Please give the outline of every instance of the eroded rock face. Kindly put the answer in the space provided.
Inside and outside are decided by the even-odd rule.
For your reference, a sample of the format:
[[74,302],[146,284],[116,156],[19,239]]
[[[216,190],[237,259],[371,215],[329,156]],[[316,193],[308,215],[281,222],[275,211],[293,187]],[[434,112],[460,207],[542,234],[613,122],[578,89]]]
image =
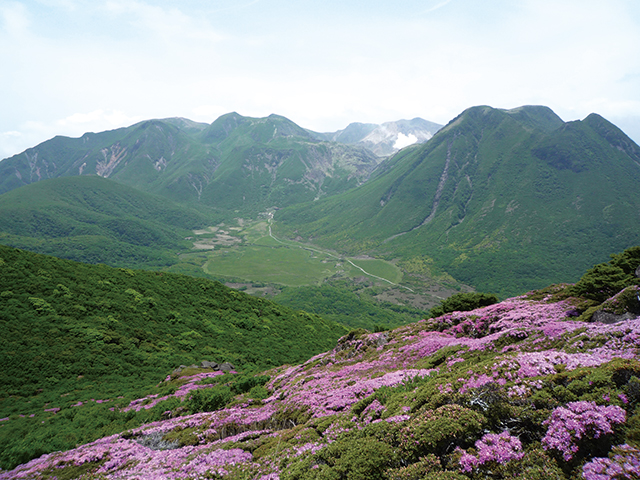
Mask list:
[[629,312],[622,314],[616,314],[608,312],[601,310],[594,312],[592,317],[592,321],[598,323],[611,324],[618,323],[622,321],[631,320],[637,316]]

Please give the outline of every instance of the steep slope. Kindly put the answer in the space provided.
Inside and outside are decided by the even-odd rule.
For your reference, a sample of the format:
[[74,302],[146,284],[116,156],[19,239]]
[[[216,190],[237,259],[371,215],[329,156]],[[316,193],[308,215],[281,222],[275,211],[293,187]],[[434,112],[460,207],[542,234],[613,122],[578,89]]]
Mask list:
[[411,120],[402,120],[384,123],[379,125],[375,124],[352,123],[343,130],[331,133],[316,134],[319,138],[344,143],[364,146],[379,156],[387,156],[395,153],[402,148],[414,143],[423,143],[431,138],[443,126],[420,118],[415,118]]
[[261,119],[249,118],[233,113],[221,117],[202,133],[203,142],[216,146],[222,159],[216,171],[216,178],[203,188],[200,198],[203,203],[234,209],[247,209],[255,211],[273,206],[281,207],[345,191],[363,182],[381,160],[364,148],[317,140],[308,132],[284,117],[274,115]]
[[[238,369],[263,368],[302,361],[333,346],[338,338],[346,333],[345,327],[303,312],[297,312],[264,299],[255,298],[212,281],[172,274],[88,265],[0,246],[0,325],[3,339],[0,349],[0,458],[5,469],[12,442],[14,455],[32,455],[72,447],[81,440],[96,434],[102,427],[108,428],[111,421],[123,425],[138,418],[131,414],[115,419],[108,409],[114,404],[102,405],[94,400],[124,396],[130,401],[156,384],[179,365],[200,364],[202,360],[232,363]],[[41,425],[41,433],[33,432],[26,441],[15,444],[16,437],[10,434],[2,421],[15,414],[51,415],[59,409],[92,402],[104,418],[72,426],[74,409],[53,422]]]
[[[586,298],[572,297],[573,286],[560,285],[468,312],[456,312],[382,333],[355,331],[341,338],[335,348],[295,366],[284,366],[264,372],[271,378],[260,388],[233,397],[234,376],[210,376],[208,385],[200,381],[207,374],[170,375],[161,388],[179,388],[164,401],[174,400],[163,419],[63,452],[43,456],[3,474],[0,478],[127,478],[206,478],[279,480],[364,479],[439,479],[458,480],[517,478],[567,480],[636,479],[640,474],[639,422],[640,366],[638,347],[640,319],[633,317],[611,325],[583,321],[574,317],[590,303]],[[595,308],[619,308],[622,296],[633,299],[638,292],[637,277],[631,285]],[[132,402],[121,409],[162,410],[170,405],[150,396]],[[39,421],[15,417],[2,427],[18,434]],[[617,257],[632,260],[631,271],[637,269],[639,247]],[[71,411],[86,407],[68,407],[45,421],[53,422]]]
[[381,160],[364,147],[321,141],[286,118],[275,115],[264,118],[251,118],[232,113],[221,117],[209,126],[184,119],[149,120],[124,128],[96,134],[88,133],[77,139],[57,137],[0,162],[0,193],[41,180],[66,176],[97,175],[182,202],[197,202],[224,209],[258,212],[273,206],[282,206],[345,191],[363,182]]
[[594,113],[582,121],[564,123],[547,107],[523,107],[507,111],[484,107],[474,107],[465,111],[436,134],[427,144],[406,148],[383,164],[368,183],[357,189],[312,205],[300,205],[277,213],[276,231],[282,235],[299,236],[352,253],[368,252],[395,258],[421,258],[433,261],[455,277],[480,289],[506,295],[515,294],[556,281],[573,281],[588,264],[604,259],[611,248],[620,248],[640,240],[639,199],[635,193],[640,177],[640,148],[612,124]]
[[97,176],[77,176],[47,180],[15,189],[0,196],[0,243],[88,263],[104,263],[116,266],[142,266],[153,267],[171,265],[177,261],[177,252],[186,246],[184,239],[193,229],[211,225],[215,216],[212,212],[205,213],[182,206],[167,200]]

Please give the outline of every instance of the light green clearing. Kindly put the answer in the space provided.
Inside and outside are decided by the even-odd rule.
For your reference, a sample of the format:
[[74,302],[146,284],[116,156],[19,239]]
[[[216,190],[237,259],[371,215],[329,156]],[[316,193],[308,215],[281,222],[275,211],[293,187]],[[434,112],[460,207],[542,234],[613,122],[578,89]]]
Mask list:
[[402,271],[396,266],[386,261],[375,259],[356,259],[350,258],[351,262],[365,270],[366,272],[394,283],[400,283],[403,276]]
[[[274,283],[290,286],[317,285],[327,278],[337,274],[341,274],[351,278],[363,276],[363,272],[344,261],[331,256],[297,247],[289,247],[278,244],[268,236],[253,245],[237,247],[233,249],[214,251],[207,254],[209,259],[203,266],[204,272],[217,276],[225,276],[244,279],[248,281],[263,283]],[[367,272],[395,283],[402,279],[402,274],[399,268],[385,261],[373,259],[374,260],[355,260],[355,264],[365,269]],[[276,247],[262,246],[274,242]]]
[[265,247],[257,245],[252,245],[230,250],[211,253],[203,268],[208,274],[241,278],[256,282],[274,283],[292,286],[316,284],[342,270],[339,266],[340,262],[335,259],[300,249],[294,249],[281,246],[275,247]]
[[350,262],[362,268],[368,273],[372,275],[372,279],[381,284],[398,283],[402,280],[402,271],[394,265],[386,261],[375,259],[359,260],[339,258],[335,254],[323,251],[317,247],[306,247],[291,241],[277,240],[268,235],[268,223],[263,221],[245,223],[240,231],[236,230],[233,235],[245,238],[243,243],[229,247],[217,245],[214,250],[180,256],[183,262],[201,265],[205,272],[214,276],[228,277],[258,283],[267,283],[291,286],[318,285],[331,276],[338,275],[354,278],[365,275],[360,269],[353,266]]

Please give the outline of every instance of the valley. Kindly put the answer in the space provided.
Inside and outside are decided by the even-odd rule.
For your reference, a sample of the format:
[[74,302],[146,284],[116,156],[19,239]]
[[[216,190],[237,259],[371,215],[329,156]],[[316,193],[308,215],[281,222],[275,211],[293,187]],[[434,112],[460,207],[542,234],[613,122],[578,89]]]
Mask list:
[[229,285],[255,295],[274,296],[284,287],[320,286],[324,283],[343,282],[364,287],[372,292],[371,296],[377,300],[427,310],[437,304],[444,298],[461,289],[468,291],[469,287],[460,285],[452,279],[448,282],[444,279],[436,279],[426,275],[419,276],[406,273],[395,262],[364,256],[349,257],[311,244],[277,238],[272,234],[273,211],[267,211],[254,220],[244,218],[195,231],[193,237],[187,237],[195,251],[180,254],[178,263],[165,270],[180,273],[193,272],[194,267],[200,267],[204,273]]

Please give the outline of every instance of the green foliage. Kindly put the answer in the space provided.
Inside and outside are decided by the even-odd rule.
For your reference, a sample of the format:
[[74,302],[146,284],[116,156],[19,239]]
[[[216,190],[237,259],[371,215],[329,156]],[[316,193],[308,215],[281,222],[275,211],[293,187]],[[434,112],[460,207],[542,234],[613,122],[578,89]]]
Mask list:
[[413,322],[424,317],[424,311],[407,307],[403,308],[374,300],[365,290],[344,282],[338,285],[307,286],[292,288],[286,288],[273,299],[276,303],[293,308],[307,311],[348,326],[352,328],[364,328],[371,331],[383,331]]
[[610,264],[598,264],[589,270],[576,284],[573,291],[577,295],[586,297],[601,302],[614,295],[633,281],[632,277],[624,272],[621,268]]
[[573,295],[582,296],[600,303],[613,296],[626,287],[633,285],[637,285],[640,281],[635,275],[635,271],[640,265],[640,247],[635,246],[629,248],[618,254],[611,255],[611,260],[607,263],[598,264],[588,270],[580,279],[570,291]]
[[421,457],[430,453],[441,456],[447,452],[450,445],[454,443],[464,448],[472,445],[482,430],[486,420],[484,416],[479,413],[456,404],[448,404],[433,410],[426,410],[416,419],[400,431],[400,450],[405,458],[409,458],[416,462]]
[[[635,162],[640,162],[639,150],[620,131],[601,127],[608,124],[604,119],[564,123],[548,109],[529,107],[508,111],[475,106],[464,112],[425,144],[402,151],[384,163],[378,175],[356,189],[311,203],[291,206],[277,212],[275,234],[281,237],[313,238],[314,243],[344,252],[379,255],[385,258],[407,260],[425,256],[434,260],[434,267],[481,291],[495,292],[501,297],[516,295],[554,283],[573,282],[590,266],[606,257],[612,251],[640,242],[640,203],[634,193],[640,178]],[[620,150],[610,148],[612,144],[620,145]]]
[[190,413],[206,412],[219,410],[225,407],[236,395],[247,394],[249,398],[259,400],[269,397],[269,392],[263,386],[269,381],[270,377],[264,375],[237,374],[210,378],[198,383],[203,384],[207,384],[214,383],[213,387],[193,391],[193,392],[183,408]]
[[228,386],[221,386],[204,389],[195,390],[185,406],[189,413],[209,412],[218,410],[226,406],[227,404],[234,396],[231,390]]
[[[566,478],[563,471],[554,459],[541,449],[532,449],[525,452],[525,456],[519,460],[513,460],[503,465],[497,464],[494,472],[494,478],[519,478],[525,480],[565,480]],[[485,478],[485,474],[478,472],[477,476],[472,473],[471,478]]]
[[437,317],[455,311],[470,311],[482,307],[497,303],[499,300],[497,296],[493,294],[473,292],[467,293],[464,292],[455,294],[441,302],[441,304],[431,309],[430,314],[431,317]]
[[179,205],[167,199],[145,193],[100,177],[81,176],[61,178],[40,182],[0,195],[0,243],[37,252],[88,263],[103,263],[115,266],[128,266],[163,267],[177,263],[177,253],[184,248],[184,237],[191,234],[191,230],[212,223],[216,217],[210,212],[204,214],[192,208]]
[[[229,361],[244,372],[300,362],[334,346],[337,339],[347,332],[345,328],[329,321],[232,290],[217,282],[172,274],[87,265],[0,246],[0,297],[2,304],[0,320],[4,340],[0,346],[0,418],[25,415],[0,426],[0,468],[7,468],[53,450],[61,450],[150,421],[160,419],[162,404],[156,409],[119,415],[109,411],[107,407],[126,407],[131,400],[153,393],[167,395],[175,385],[151,388],[179,365],[199,364],[201,360]],[[241,375],[228,386],[232,394],[249,393],[255,397],[265,397],[264,385],[269,377]],[[202,393],[190,407],[195,410],[221,407],[231,398],[220,389],[218,395]],[[43,410],[54,407],[63,409],[56,414]],[[111,400],[98,405],[90,399]],[[164,404],[165,410],[172,410],[176,405]],[[80,407],[71,407],[79,401],[85,403]]]
[[429,454],[418,461],[405,467],[395,468],[387,470],[386,475],[389,480],[422,480],[429,474],[437,472],[441,472],[441,463],[438,457],[432,454]]
[[[289,468],[283,472],[281,478],[285,480],[327,480],[334,479],[357,480],[382,480],[387,478],[384,472],[390,466],[394,465],[396,461],[396,455],[394,449],[389,445],[370,437],[362,437],[355,435],[341,438],[341,439],[320,450],[313,459],[309,458],[301,462],[296,462]],[[312,463],[318,466],[310,469]]]

